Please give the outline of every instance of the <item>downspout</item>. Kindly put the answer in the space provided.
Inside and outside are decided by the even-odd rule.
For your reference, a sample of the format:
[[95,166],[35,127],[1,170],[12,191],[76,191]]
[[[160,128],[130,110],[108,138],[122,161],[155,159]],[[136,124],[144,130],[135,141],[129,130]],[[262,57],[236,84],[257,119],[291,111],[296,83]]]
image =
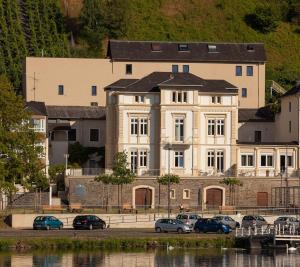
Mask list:
[[259,93],[260,90],[260,82],[259,84],[260,80],[260,73],[259,62],[258,65],[258,109],[259,107],[260,91]]

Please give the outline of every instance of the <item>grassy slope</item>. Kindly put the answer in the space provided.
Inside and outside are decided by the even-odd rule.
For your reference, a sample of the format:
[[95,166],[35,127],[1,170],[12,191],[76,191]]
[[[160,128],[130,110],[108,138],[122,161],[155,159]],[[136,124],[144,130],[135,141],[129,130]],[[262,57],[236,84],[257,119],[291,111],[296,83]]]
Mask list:
[[252,12],[261,1],[257,0],[154,0],[148,1],[134,0],[130,0],[130,16],[128,27],[127,39],[142,40],[175,40],[198,41],[210,41],[215,42],[219,41],[238,42],[264,42],[266,47],[268,59],[267,78],[270,79],[280,80],[282,76],[300,77],[300,34],[295,32],[297,26],[287,23],[281,22],[279,26],[275,32],[265,35],[255,31],[244,22],[244,16]]

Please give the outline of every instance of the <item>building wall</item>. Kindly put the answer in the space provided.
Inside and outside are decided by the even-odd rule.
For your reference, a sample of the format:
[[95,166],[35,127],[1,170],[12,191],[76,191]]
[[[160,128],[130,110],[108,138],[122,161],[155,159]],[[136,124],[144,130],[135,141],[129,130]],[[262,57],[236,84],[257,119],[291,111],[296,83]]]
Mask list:
[[[97,102],[99,106],[104,106],[106,102],[105,94],[103,88],[108,85],[122,78],[141,78],[155,71],[171,71],[173,64],[179,65],[179,71],[182,71],[182,64],[189,64],[190,72],[204,79],[223,79],[231,83],[239,88],[239,106],[246,108],[257,108],[265,105],[265,64],[214,63],[150,62],[113,62],[108,59],[89,59],[67,58],[39,58],[27,57],[24,77],[25,81],[24,94],[26,97],[26,101],[41,101],[48,105],[90,106],[92,102]],[[235,76],[235,68],[237,65],[242,66],[243,71],[241,76]],[[129,75],[125,73],[126,64],[132,64],[133,73]],[[246,66],[253,66],[253,76],[246,76]],[[98,91],[97,96],[91,96],[91,86],[97,85]],[[58,85],[64,85],[64,95],[58,95]],[[247,88],[247,98],[241,97],[241,88]]]
[[239,142],[254,142],[255,140],[255,131],[261,131],[261,141],[264,142],[273,142],[277,141],[277,134],[276,123],[274,122],[240,122],[238,125],[238,138]]

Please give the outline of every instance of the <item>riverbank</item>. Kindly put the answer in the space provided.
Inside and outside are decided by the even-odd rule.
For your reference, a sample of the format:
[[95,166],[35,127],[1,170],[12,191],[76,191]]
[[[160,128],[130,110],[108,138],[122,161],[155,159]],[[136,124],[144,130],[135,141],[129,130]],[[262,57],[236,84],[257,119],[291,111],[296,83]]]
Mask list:
[[176,237],[164,237],[142,238],[130,238],[126,237],[102,239],[96,238],[86,238],[66,237],[62,238],[56,237],[44,238],[38,237],[28,238],[17,237],[19,238],[0,238],[0,251],[21,251],[44,250],[64,251],[71,250],[94,250],[98,249],[105,250],[122,250],[143,249],[147,249],[171,246],[175,248],[219,248],[224,247],[229,248],[234,246],[234,238],[225,236],[206,238],[189,237],[184,235]]

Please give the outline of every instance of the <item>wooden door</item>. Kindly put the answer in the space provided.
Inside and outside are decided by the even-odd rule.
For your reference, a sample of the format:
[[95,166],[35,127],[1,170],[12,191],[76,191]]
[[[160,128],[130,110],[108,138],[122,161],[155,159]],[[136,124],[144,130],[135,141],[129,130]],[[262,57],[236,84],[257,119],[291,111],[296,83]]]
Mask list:
[[222,206],[222,195],[223,193],[221,189],[216,188],[213,188],[206,190],[206,208],[209,209],[215,208],[219,208],[219,206]]
[[148,188],[138,188],[140,189],[136,189],[135,194],[135,202],[136,208],[143,208],[148,207],[146,208],[151,208],[152,200],[152,190]]
[[268,193],[266,192],[258,192],[257,195],[257,206],[262,206],[267,207],[268,205]]

